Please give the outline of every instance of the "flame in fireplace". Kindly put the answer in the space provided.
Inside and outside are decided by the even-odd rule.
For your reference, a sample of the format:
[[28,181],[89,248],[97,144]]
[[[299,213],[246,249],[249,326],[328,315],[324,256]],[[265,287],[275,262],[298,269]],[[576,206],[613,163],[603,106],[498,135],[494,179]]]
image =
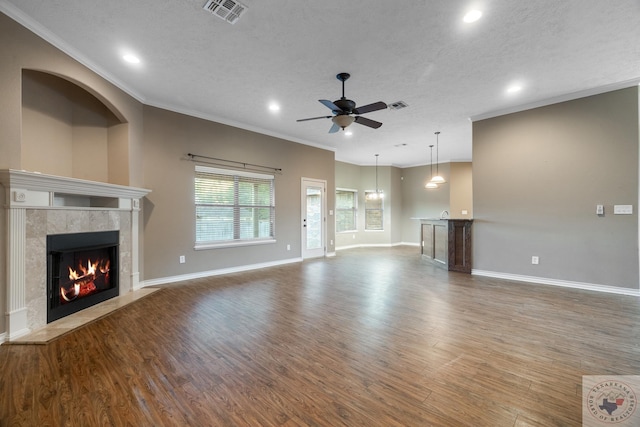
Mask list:
[[79,273],[70,267],[69,268],[69,279],[76,280],[80,278],[91,274],[95,274],[97,265],[97,263],[92,263],[90,259],[87,262],[87,267],[80,265],[79,268],[82,274],[77,274]]
[[83,297],[95,293],[98,289],[95,283],[96,279],[100,278],[102,282],[109,282],[110,260],[100,260],[93,262],[88,258],[86,266],[81,263],[78,266],[78,271],[69,266],[69,276],[70,282],[65,286],[60,286],[60,295],[63,302],[69,302],[79,297]]
[[80,284],[76,282],[71,289],[66,289],[62,287],[60,289],[61,293],[61,297],[62,297],[64,301],[69,302],[77,298],[80,292]]

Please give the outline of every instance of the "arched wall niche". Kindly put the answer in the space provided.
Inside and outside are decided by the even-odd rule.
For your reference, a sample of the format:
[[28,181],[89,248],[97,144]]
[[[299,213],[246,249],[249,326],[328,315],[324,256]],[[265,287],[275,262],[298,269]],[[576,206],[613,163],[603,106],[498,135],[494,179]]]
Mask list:
[[119,183],[126,182],[126,177],[117,176],[129,162],[129,137],[128,124],[122,114],[101,96],[90,89],[68,78],[48,72],[30,69],[22,69],[22,130],[21,147],[22,169],[54,175],[108,183]]

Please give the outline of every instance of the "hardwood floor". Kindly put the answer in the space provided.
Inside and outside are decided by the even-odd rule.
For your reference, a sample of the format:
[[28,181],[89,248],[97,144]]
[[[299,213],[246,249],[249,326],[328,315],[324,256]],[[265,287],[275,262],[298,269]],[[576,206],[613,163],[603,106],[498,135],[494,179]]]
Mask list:
[[337,256],[262,270],[190,281],[168,286],[101,319],[45,345],[0,345],[0,418],[3,426],[500,426],[581,426],[581,375],[636,375],[640,370],[640,303],[638,298],[477,277],[435,268],[422,259],[414,247],[343,250]]

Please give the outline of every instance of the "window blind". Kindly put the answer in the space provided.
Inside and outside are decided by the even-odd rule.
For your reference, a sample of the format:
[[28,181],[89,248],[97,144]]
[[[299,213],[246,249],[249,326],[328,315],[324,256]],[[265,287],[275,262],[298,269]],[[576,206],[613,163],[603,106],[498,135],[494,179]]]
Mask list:
[[196,244],[217,243],[233,241],[248,241],[274,238],[275,210],[274,183],[274,176],[242,171],[234,171],[200,166],[196,166],[195,183],[196,229]]
[[357,207],[357,190],[336,189],[336,232],[355,231],[356,229]]

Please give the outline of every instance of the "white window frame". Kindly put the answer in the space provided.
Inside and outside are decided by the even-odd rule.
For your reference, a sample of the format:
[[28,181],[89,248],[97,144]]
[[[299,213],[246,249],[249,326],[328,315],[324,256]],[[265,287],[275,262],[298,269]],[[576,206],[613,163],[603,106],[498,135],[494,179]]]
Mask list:
[[[364,218],[365,231],[384,231],[384,197],[379,198],[380,206],[379,208],[372,208],[367,205],[373,201],[369,199],[368,195],[377,192],[374,190],[365,190],[365,220]],[[371,228],[371,225],[368,220],[368,213],[371,211],[380,211],[380,228]]]
[[[194,223],[195,227],[194,232],[195,250],[199,250],[226,247],[255,245],[275,243],[275,175],[227,169],[216,168],[199,165],[195,165],[194,187],[194,196],[195,214]],[[236,186],[244,178],[251,178],[271,181],[271,197],[270,206],[244,206],[239,204],[238,197],[238,187],[234,189],[235,195],[233,205],[219,205],[226,208],[232,207],[234,211],[233,220],[234,238],[225,240],[216,240],[202,241],[198,239],[198,207],[211,206],[216,205],[204,203],[198,203],[195,194],[197,190],[195,187],[197,177],[199,173],[223,175],[232,178]],[[239,234],[240,224],[240,219],[239,210],[248,207],[267,207],[271,209],[270,232],[270,237],[250,238],[240,238]]]
[[[336,214],[335,216],[336,220],[336,233],[350,233],[357,232],[358,216],[358,190],[346,188],[336,188],[336,208],[335,206]],[[337,197],[337,193],[341,191],[344,192],[349,192],[353,193],[354,206],[351,208],[353,216],[353,222],[354,228],[347,230],[338,230],[338,222],[339,212],[348,209],[342,209],[338,208]]]

